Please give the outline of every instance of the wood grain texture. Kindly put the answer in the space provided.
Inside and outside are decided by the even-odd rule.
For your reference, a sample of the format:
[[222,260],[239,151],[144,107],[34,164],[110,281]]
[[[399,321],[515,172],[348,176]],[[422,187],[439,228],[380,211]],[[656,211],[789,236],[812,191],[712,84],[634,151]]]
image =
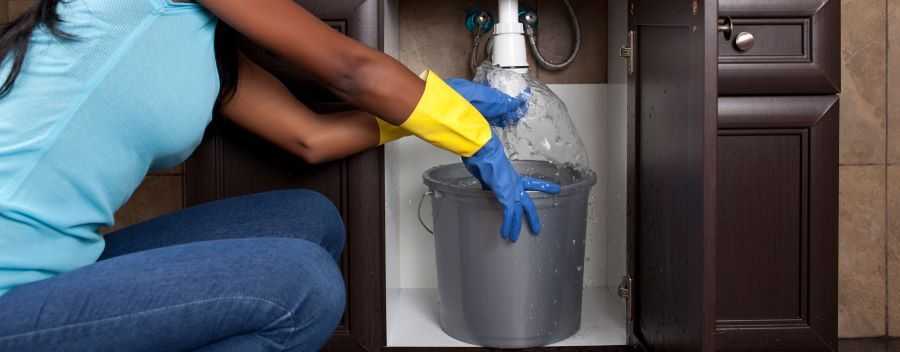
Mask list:
[[719,89],[721,95],[833,94],[841,90],[841,63],[839,54],[841,46],[840,24],[841,20],[840,2],[836,0],[778,0],[768,1],[720,0],[720,17],[732,17],[736,34],[746,30],[757,36],[755,47],[746,53],[736,53],[723,35],[719,36],[720,48],[723,48],[719,68]]
[[105,229],[101,232],[107,233],[179,210],[183,208],[183,178],[177,174],[167,176],[149,176],[145,178],[140,186],[126,203],[115,214],[116,224],[111,228]]
[[654,351],[714,351],[713,333],[715,302],[715,184],[717,68],[717,44],[716,29],[707,24],[715,23],[718,14],[715,4],[698,1],[696,11],[680,2],[638,2],[631,2],[635,14],[629,25],[637,34],[637,72],[629,81],[636,125],[634,166],[636,194],[629,195],[635,203],[630,225],[633,229],[631,273],[635,280],[632,288],[635,302],[634,330],[635,338]]
[[[347,243],[340,263],[347,287],[348,301],[345,315],[324,351],[376,351],[384,345],[385,338],[384,327],[384,206],[370,206],[383,203],[383,155],[381,149],[375,149],[341,160],[320,165],[307,165],[300,159],[222,119],[217,117],[208,129],[203,142],[185,166],[185,200],[190,205],[240,195],[289,188],[305,188],[319,191],[336,205],[345,223],[347,231]],[[352,109],[313,81],[305,74],[281,62],[266,51],[244,41],[242,45],[254,59],[274,72],[297,97],[318,112],[331,112]],[[326,18],[357,39],[373,47],[378,47],[378,28],[369,24],[378,22],[378,1],[318,1],[319,5],[310,0],[305,5],[323,12],[319,15],[340,16],[344,17]]]
[[740,130],[720,132],[718,164],[718,264],[718,288],[717,307],[718,327],[727,324],[742,325],[742,320],[799,321],[803,315],[806,287],[801,273],[809,269],[804,262],[808,254],[802,248],[808,241],[805,221],[808,210],[805,203],[808,175],[804,162],[808,155],[808,135],[802,130]]
[[27,9],[37,3],[37,0],[8,0],[8,18],[13,19],[21,14]]
[[720,99],[720,126],[728,126],[719,132],[718,179],[718,248],[717,347],[722,351],[754,351],[762,348],[783,351],[835,350],[837,337],[837,192],[837,156],[838,112],[837,97],[729,97]]
[[0,23],[4,23],[8,21],[9,20],[8,13],[9,9],[8,0],[0,0]]

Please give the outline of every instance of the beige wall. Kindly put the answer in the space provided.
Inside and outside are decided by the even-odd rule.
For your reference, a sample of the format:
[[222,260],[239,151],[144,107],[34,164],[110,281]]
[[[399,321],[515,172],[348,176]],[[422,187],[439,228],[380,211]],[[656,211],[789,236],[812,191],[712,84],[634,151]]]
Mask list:
[[839,330],[842,337],[900,336],[900,84],[900,0],[843,0],[843,43],[842,56],[844,65],[841,119],[840,182],[840,241]]

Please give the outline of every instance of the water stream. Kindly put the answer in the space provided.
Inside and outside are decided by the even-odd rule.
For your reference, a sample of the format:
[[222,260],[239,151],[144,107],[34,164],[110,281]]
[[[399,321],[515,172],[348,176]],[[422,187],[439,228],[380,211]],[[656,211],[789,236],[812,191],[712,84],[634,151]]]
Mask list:
[[510,160],[534,160],[547,161],[559,167],[571,167],[580,171],[591,170],[589,160],[583,143],[577,133],[566,106],[558,96],[552,92],[547,85],[527,75],[495,67],[487,61],[478,67],[474,81],[480,83],[485,83],[511,96],[520,96],[524,91],[529,97],[527,114],[515,125],[502,128],[495,127],[494,131],[503,143]]

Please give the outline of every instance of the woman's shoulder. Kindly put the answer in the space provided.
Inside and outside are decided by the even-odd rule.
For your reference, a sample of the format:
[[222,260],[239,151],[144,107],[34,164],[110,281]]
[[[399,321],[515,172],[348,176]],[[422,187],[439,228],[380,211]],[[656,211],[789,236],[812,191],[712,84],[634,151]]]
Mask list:
[[150,15],[163,13],[173,9],[196,8],[203,8],[198,3],[188,0],[78,0],[71,3],[79,2],[91,12],[96,17],[107,22],[115,23],[139,21]]

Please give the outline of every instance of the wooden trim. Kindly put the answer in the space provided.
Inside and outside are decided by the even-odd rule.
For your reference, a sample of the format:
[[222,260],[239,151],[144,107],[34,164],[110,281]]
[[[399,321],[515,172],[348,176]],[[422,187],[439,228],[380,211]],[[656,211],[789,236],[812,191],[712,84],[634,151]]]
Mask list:
[[839,118],[839,102],[836,102],[826,116],[810,130],[811,142],[810,170],[811,174],[810,187],[809,204],[809,228],[811,235],[809,246],[810,255],[809,260],[811,268],[816,268],[809,273],[810,293],[808,323],[822,344],[832,350],[837,350],[838,256],[838,221],[839,215],[838,156],[840,123]]
[[732,57],[720,61],[719,68],[720,95],[835,94],[839,92],[841,87],[841,74],[840,49],[841,45],[840,4],[838,0],[770,0],[766,1],[732,0],[720,0],[720,17],[734,17],[735,21],[746,19],[764,20],[768,19],[778,21],[782,18],[811,18],[811,25],[806,36],[811,37],[811,62],[791,62],[795,60],[759,62]]
[[835,109],[839,98],[835,95],[827,95],[823,96],[777,96],[755,97],[719,97],[718,116],[718,128],[723,129],[787,128],[806,128],[814,125]]
[[739,17],[748,13],[752,13],[760,17],[807,17],[816,14],[827,2],[836,2],[832,0],[724,0],[719,0],[719,15],[729,17]]

